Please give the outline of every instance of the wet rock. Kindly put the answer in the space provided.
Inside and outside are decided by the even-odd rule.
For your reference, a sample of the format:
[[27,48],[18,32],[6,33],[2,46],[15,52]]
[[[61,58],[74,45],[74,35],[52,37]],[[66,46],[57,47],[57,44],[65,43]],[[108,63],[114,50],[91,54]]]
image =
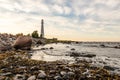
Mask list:
[[74,42],[77,44],[79,44],[79,42]]
[[52,47],[48,48],[51,49],[55,49]]
[[56,72],[56,70],[50,70],[49,73],[51,74],[55,74]]
[[73,51],[76,49],[74,48],[70,49]]
[[69,48],[69,46],[66,46],[66,48]]
[[83,57],[87,57],[91,58],[97,56],[94,54],[85,54],[87,55],[83,55]]
[[94,75],[97,77],[95,78],[99,78],[103,77],[99,74]]
[[44,38],[40,38],[37,42],[37,44],[43,45],[46,44],[46,39]]
[[64,70],[66,71],[68,71],[66,72],[73,70],[69,67],[66,67],[65,65]]
[[20,49],[27,50],[31,49],[32,41],[31,37],[25,36],[19,36],[15,42],[14,41],[13,47],[16,49]]
[[44,43],[40,40],[38,40],[36,44],[40,44],[40,45]]
[[97,56],[94,54],[90,54],[84,53],[74,52],[70,52],[70,56],[77,57],[86,57],[91,58]]
[[102,68],[113,71],[116,69],[113,67],[109,66],[105,66]]
[[54,77],[57,72],[56,70],[50,70],[49,73],[48,77],[50,78],[54,78]]
[[104,47],[102,48],[107,47],[103,44],[101,44],[100,47]]
[[82,73],[84,76],[89,76],[90,73],[88,69],[86,69],[86,71]]
[[25,75],[17,74],[16,76],[15,74],[14,80],[26,80]]
[[63,76],[63,80],[69,80],[70,78],[71,77],[67,74],[64,74]]
[[54,79],[57,80],[63,80],[61,76],[55,76]]
[[59,73],[63,76],[67,74],[65,71],[62,71]]
[[6,72],[8,73],[1,73],[0,76],[11,76],[13,74],[10,72]]
[[47,50],[49,48],[41,48],[41,50]]
[[47,76],[44,71],[40,70],[40,73],[39,73],[37,78],[40,79],[45,79]]
[[6,76],[5,80],[13,80],[11,78],[7,77]]
[[73,72],[67,72],[67,73],[63,75],[63,79],[67,80],[65,79],[72,79],[70,78],[74,77],[75,73]]
[[70,52],[70,56],[77,57],[81,56],[80,55],[80,53],[76,52]]
[[120,49],[120,45],[116,46],[114,46],[114,48],[119,49]]
[[74,72],[68,71],[70,72],[61,71],[60,73],[63,78],[63,79],[67,80],[65,79],[69,79],[69,78],[74,76],[76,74]]
[[33,66],[29,69],[32,71],[38,71],[39,69],[39,67],[37,66]]
[[31,76],[26,80],[36,80],[36,76],[34,75],[32,76]]
[[74,76],[76,74],[73,72],[68,72],[67,74],[70,76]]

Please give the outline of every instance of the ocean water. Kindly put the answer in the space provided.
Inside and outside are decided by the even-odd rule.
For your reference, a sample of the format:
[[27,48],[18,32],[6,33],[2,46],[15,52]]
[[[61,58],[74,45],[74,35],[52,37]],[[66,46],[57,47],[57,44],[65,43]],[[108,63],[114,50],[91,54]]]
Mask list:
[[[83,59],[87,61],[92,61],[92,63],[95,67],[96,66],[100,67],[109,66],[115,69],[114,71],[110,71],[113,73],[114,72],[118,74],[120,74],[120,49],[113,48],[109,48],[112,47],[116,46],[119,44],[115,43],[110,44],[104,43],[106,46],[110,46],[108,47],[100,47],[100,44],[102,43],[84,43],[76,44],[74,43],[70,44],[54,43],[52,44],[48,44],[43,46],[35,47],[34,50],[35,50],[32,54],[31,59],[39,60],[48,61],[54,61],[59,60],[71,63],[75,62],[76,59],[79,60]],[[92,58],[84,57],[79,57],[75,58],[77,57],[65,56],[70,54],[71,53],[70,52],[86,53],[90,54],[94,54],[97,56]],[[41,50],[39,49],[43,48],[46,50]],[[53,49],[50,49],[50,47],[53,47]],[[71,50],[73,48],[76,50]]]

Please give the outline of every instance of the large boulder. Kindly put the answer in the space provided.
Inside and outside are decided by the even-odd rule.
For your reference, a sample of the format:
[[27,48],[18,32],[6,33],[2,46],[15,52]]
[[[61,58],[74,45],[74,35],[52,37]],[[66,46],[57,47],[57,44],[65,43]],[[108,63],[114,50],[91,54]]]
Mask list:
[[16,40],[13,45],[14,48],[16,49],[29,50],[31,49],[32,41],[31,37],[27,36],[19,36]]

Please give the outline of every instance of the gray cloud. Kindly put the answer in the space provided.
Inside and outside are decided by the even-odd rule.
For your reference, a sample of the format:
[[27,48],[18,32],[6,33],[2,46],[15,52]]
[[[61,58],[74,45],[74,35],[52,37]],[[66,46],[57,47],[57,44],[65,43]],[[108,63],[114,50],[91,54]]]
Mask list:
[[[69,31],[76,33],[71,35],[75,35],[74,36],[79,34],[79,35],[84,33],[85,35],[89,35],[86,33],[89,33],[100,34],[98,33],[105,34],[105,32],[107,37],[107,34],[113,34],[118,33],[116,34],[120,35],[120,32],[117,30],[120,30],[120,5],[120,0],[21,0],[0,0],[0,14],[2,18],[0,19],[1,23],[0,25],[3,25],[3,19],[9,20],[7,21],[12,23],[10,24],[15,24],[10,26],[14,26],[18,24],[18,23],[22,25],[19,26],[29,26],[29,30],[32,29],[33,31],[33,26],[34,24],[38,26],[40,25],[40,19],[43,18],[47,21],[46,26],[50,26],[50,28],[48,27],[50,30],[47,30],[49,34],[51,30],[55,28],[57,34],[57,30],[62,35],[64,35],[64,32],[68,31],[69,34],[71,32]],[[64,30],[67,30],[65,31],[59,31],[60,28]],[[39,27],[35,27],[36,29]],[[66,35],[68,35],[67,32]],[[8,26],[3,26],[6,27]]]

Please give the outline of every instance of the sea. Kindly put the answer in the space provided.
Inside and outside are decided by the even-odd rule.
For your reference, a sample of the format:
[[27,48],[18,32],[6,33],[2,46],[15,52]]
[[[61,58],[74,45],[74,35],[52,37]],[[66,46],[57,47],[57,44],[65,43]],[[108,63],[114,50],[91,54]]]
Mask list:
[[[70,64],[70,63],[74,63],[77,60],[85,60],[89,62],[92,62],[92,65],[98,67],[102,67],[107,66],[114,69],[115,70],[110,70],[111,73],[115,73],[120,75],[120,48],[116,48],[116,46],[120,46],[120,43],[118,42],[96,42],[98,43],[94,42],[86,42],[74,43],[75,42],[67,44],[65,43],[53,43],[45,45],[41,45],[33,48],[34,52],[30,53],[32,54],[31,59],[37,60],[48,61],[63,61]],[[97,55],[95,57],[91,57],[90,59],[90,57],[74,56],[76,57],[72,56],[70,56],[68,55],[72,52],[83,53],[89,54],[93,54]]]

